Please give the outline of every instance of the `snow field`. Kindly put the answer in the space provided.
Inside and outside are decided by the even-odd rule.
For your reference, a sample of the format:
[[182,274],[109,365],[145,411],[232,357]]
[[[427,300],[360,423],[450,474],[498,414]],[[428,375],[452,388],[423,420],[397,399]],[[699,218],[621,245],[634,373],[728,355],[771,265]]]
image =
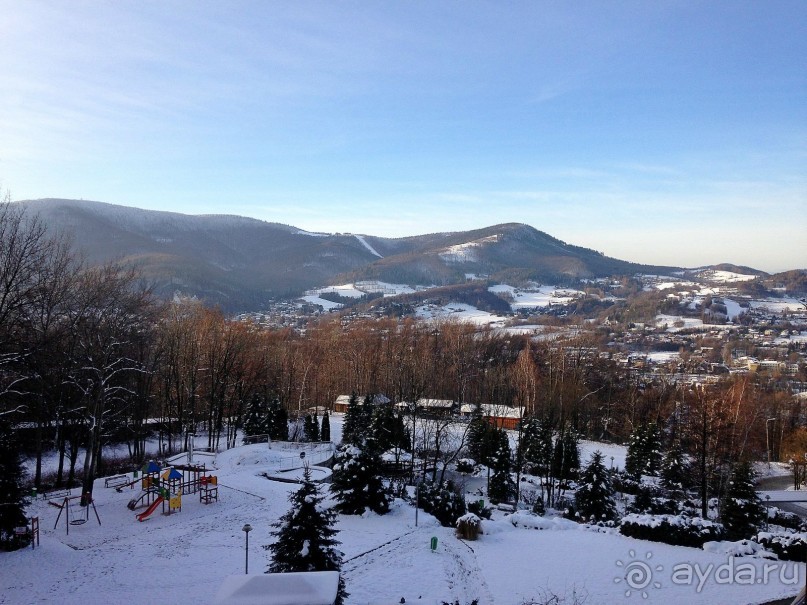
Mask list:
[[[714,570],[728,561],[725,549],[716,546],[707,551],[636,540],[619,535],[614,529],[592,528],[556,518],[537,518],[521,512],[511,517],[496,509],[493,520],[483,522],[480,540],[465,543],[456,538],[452,529],[441,527],[432,516],[419,511],[417,528],[414,508],[398,499],[388,515],[339,516],[337,526],[350,605],[413,603],[431,605],[457,600],[464,605],[477,598],[481,605],[518,605],[527,599],[551,595],[585,594],[587,605],[611,605],[631,602],[704,605],[716,603],[754,604],[795,594],[799,589],[772,575],[769,582],[750,585],[718,584],[711,575],[702,585],[675,585],[670,578],[674,565],[688,564]],[[195,494],[184,495],[182,511],[165,517],[158,511],[142,524],[125,505],[140,489],[105,489],[101,478],[94,492],[102,525],[93,518],[65,534],[64,519],[53,529],[58,510],[39,498],[28,511],[41,517],[41,547],[0,554],[0,604],[45,603],[124,603],[132,605],[168,602],[180,605],[209,603],[226,577],[243,573],[245,560],[243,524],[252,524],[249,545],[249,573],[260,574],[267,568],[269,554],[260,547],[271,542],[272,523],[288,510],[287,496],[297,485],[269,481],[260,475],[276,464],[266,444],[254,444],[218,454],[219,502],[204,506]],[[654,584],[648,584],[646,600],[636,591],[626,598],[626,567],[634,561],[651,562]],[[606,466],[624,466],[625,447],[586,441],[581,444],[581,460],[586,463],[595,449],[603,452]],[[732,563],[749,563],[756,569],[772,562],[745,556]],[[331,416],[334,439],[340,439],[342,416]],[[429,544],[432,537],[438,537],[438,548],[432,553]],[[798,565],[797,572],[804,582],[805,565]]]

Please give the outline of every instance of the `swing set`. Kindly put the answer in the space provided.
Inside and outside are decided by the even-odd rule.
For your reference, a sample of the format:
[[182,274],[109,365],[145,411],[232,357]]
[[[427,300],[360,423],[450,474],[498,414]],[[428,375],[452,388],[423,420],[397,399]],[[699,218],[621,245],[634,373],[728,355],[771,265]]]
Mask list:
[[[91,506],[98,522],[99,526],[101,525],[100,518],[93,500],[91,494],[87,493],[82,496],[67,496],[60,502],[52,500],[48,503],[60,509],[54,525],[55,530],[58,524],[63,512],[65,514],[65,523],[67,536],[69,534],[70,525],[77,526],[85,524],[89,519],[89,511]],[[80,511],[76,514],[75,506],[79,506],[84,509],[83,513]],[[80,503],[75,501],[80,499]]]

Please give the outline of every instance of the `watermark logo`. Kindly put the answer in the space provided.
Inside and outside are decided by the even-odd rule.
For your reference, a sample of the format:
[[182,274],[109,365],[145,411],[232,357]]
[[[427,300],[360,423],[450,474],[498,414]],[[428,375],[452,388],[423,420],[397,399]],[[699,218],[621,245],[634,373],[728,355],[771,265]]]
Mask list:
[[630,559],[625,561],[617,560],[615,565],[623,569],[622,575],[613,578],[616,584],[625,583],[626,589],[623,595],[630,597],[635,594],[647,599],[649,590],[662,588],[662,580],[676,586],[692,586],[698,594],[709,584],[720,585],[732,584],[743,585],[767,584],[771,582],[776,582],[784,586],[800,586],[800,568],[795,562],[763,560],[745,561],[729,555],[725,563],[679,563],[672,566],[667,577],[663,565],[653,565],[651,552],[645,553],[643,558],[637,556],[635,550],[629,550]]
[[644,560],[637,558],[636,552],[632,548],[629,552],[630,560],[624,562],[621,560],[616,560],[616,565],[624,569],[623,575],[614,578],[614,582],[618,584],[622,582],[626,584],[625,596],[629,597],[635,593],[640,594],[643,599],[648,599],[648,594],[647,589],[652,588],[658,589],[662,587],[661,581],[654,580],[654,572],[663,572],[663,565],[657,565],[653,566],[650,561],[652,558],[652,552],[645,553]]

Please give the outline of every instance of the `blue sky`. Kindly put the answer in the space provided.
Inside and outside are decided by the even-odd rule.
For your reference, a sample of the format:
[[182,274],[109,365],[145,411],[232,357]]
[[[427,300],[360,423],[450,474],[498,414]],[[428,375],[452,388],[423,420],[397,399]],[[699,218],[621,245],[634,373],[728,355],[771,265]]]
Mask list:
[[188,213],[233,213],[323,231],[395,236],[474,228],[505,222],[524,222],[566,241],[630,261],[695,266],[727,261],[772,271],[807,267],[807,2],[791,2],[475,2],[27,2],[0,0],[0,183],[15,199],[70,197]]

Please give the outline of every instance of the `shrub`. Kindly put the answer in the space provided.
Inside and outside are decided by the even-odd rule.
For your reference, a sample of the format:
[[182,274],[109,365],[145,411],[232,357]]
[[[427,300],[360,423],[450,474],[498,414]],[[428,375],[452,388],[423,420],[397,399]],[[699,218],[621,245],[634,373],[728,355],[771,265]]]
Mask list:
[[768,513],[768,522],[785,528],[801,531],[807,531],[807,525],[801,517],[797,514],[782,510],[773,506]]
[[802,562],[807,562],[807,533],[783,533],[761,532],[756,535],[754,540],[776,554],[780,560],[788,560]]
[[457,529],[456,533],[457,537],[467,540],[476,540],[480,532],[481,534],[481,518],[472,513],[467,513],[457,519],[456,525]]
[[473,472],[475,467],[475,460],[464,458],[457,461],[456,466],[456,471],[460,473],[468,474]]
[[620,527],[620,533],[629,537],[681,546],[701,547],[705,542],[719,540],[723,538],[725,530],[721,524],[697,517],[690,517],[683,515],[664,515],[630,514],[623,518]]
[[488,507],[485,507],[483,501],[472,501],[467,504],[467,508],[468,512],[472,513],[484,519],[491,519],[492,513],[492,508]]
[[463,496],[458,493],[451,480],[438,485],[425,480],[420,487],[418,505],[426,512],[432,514],[444,527],[453,527],[457,519],[466,513],[466,504]]

